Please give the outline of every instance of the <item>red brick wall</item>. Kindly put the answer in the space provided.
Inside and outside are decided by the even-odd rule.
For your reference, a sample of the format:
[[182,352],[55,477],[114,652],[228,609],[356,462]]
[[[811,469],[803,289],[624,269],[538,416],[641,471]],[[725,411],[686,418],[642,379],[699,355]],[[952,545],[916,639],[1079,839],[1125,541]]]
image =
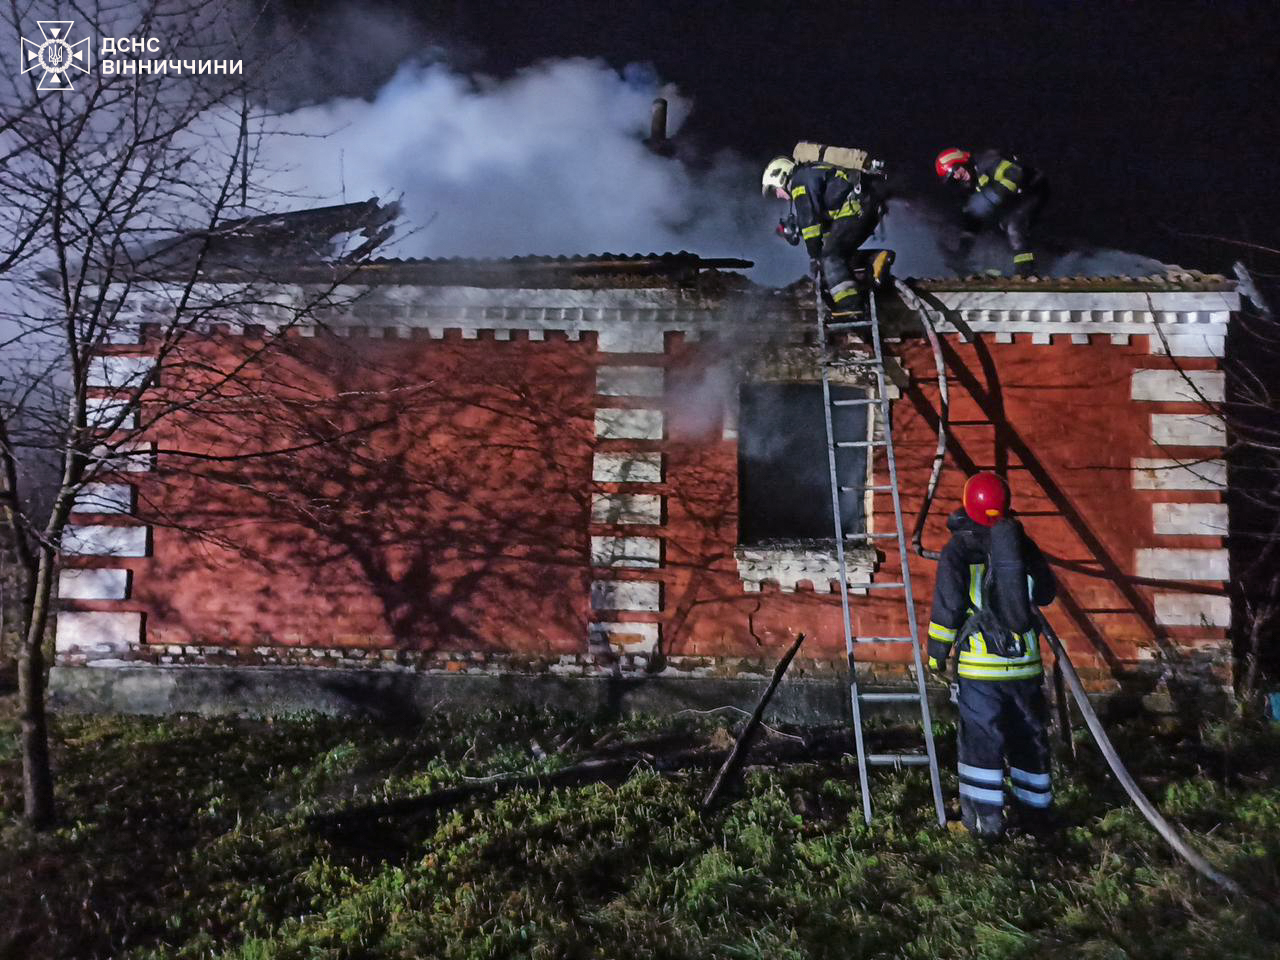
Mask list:
[[194,448],[217,457],[309,445],[294,453],[245,460],[202,462],[161,455],[156,478],[145,485],[142,512],[155,519],[152,556],[136,562],[136,602],[148,612],[147,642],[155,644],[189,643],[575,651],[582,647],[586,615],[586,477],[590,465],[592,371],[590,343],[564,341],[367,340],[324,337],[292,339],[287,354],[273,358],[265,391],[284,392],[291,404],[253,397],[244,402],[255,414],[239,419],[221,402],[216,423],[188,416],[155,434],[161,447]]
[[[658,622],[665,656],[772,659],[795,631],[808,633],[807,658],[844,662],[839,593],[745,591],[737,570],[737,448],[723,433],[722,407],[732,388],[696,388],[725,359],[726,346],[669,336],[666,354],[630,357],[597,353],[592,337],[531,342],[518,332],[513,340],[297,338],[234,395],[152,434],[159,444],[223,456],[289,448],[289,454],[229,462],[161,457],[157,473],[142,476],[140,515],[154,523],[152,556],[111,562],[134,570],[133,599],[116,603],[80,601],[71,608],[145,611],[147,645],[301,646],[497,652],[555,657],[585,654],[590,620]],[[1217,500],[1219,493],[1135,491],[1130,468],[1133,457],[1206,455],[1204,450],[1158,450],[1151,442],[1148,414],[1165,406],[1130,400],[1133,370],[1172,366],[1137,335],[1125,346],[1096,335],[1085,345],[1061,335],[1045,346],[1019,334],[1011,344],[947,342],[952,440],[942,487],[926,527],[925,545],[939,550],[965,474],[994,468],[1010,478],[1015,507],[1060,574],[1063,597],[1050,613],[1078,664],[1098,685],[1149,660],[1224,650],[1223,630],[1156,626],[1151,585],[1133,578],[1135,548],[1222,545],[1210,537],[1155,537],[1150,509],[1154,500]],[[913,373],[913,387],[894,403],[894,431],[908,527],[914,522],[932,462],[937,398],[928,346],[915,342],[895,347]],[[655,535],[664,541],[663,567],[656,570],[591,570],[588,545],[592,533]],[[656,493],[666,498],[663,520],[657,526],[601,528],[588,520],[591,491]],[[589,584],[600,577],[662,582],[662,610],[655,613],[592,613]],[[596,397],[595,367],[632,362],[666,368],[665,400]],[[666,470],[661,484],[592,484],[592,453],[613,450],[662,452]],[[663,440],[596,440],[593,413],[601,406],[661,407],[666,416]],[[854,596],[854,627],[862,636],[905,633],[900,596]],[[934,563],[911,557],[919,623],[928,621]],[[875,497],[873,528],[891,529],[890,498]],[[892,545],[875,579],[899,580]],[[910,652],[898,649],[860,658],[902,664]],[[204,375],[193,365],[181,380],[188,391]],[[1183,367],[1212,367],[1215,361],[1186,359]]]

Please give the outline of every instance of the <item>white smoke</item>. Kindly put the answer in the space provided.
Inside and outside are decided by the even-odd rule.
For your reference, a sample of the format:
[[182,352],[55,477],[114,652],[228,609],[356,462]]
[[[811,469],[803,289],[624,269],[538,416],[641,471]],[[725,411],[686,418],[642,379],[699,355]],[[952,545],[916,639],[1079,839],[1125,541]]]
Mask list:
[[267,186],[284,193],[327,203],[362,200],[374,195],[402,199],[407,223],[417,231],[398,241],[388,255],[490,257],[691,251],[707,257],[736,257],[756,261],[754,280],[783,284],[803,274],[805,257],[773,236],[782,205],[761,200],[757,166],[725,150],[705,159],[687,154],[663,157],[645,147],[652,100],[661,95],[670,101],[669,135],[676,133],[690,106],[673,88],[661,86],[649,71],[632,67],[620,72],[597,60],[567,59],[535,64],[502,81],[464,75],[441,64],[405,65],[371,100],[343,99],[300,109],[284,117],[279,131],[265,142],[262,160],[274,172]]
[[[439,62],[404,64],[371,99],[341,98],[287,113],[265,142],[259,159],[270,174],[263,185],[299,206],[380,198],[401,200],[405,211],[399,237],[382,255],[408,257],[491,257],[658,253],[685,250],[707,257],[738,257],[756,262],[750,278],[764,285],[785,285],[805,273],[805,253],[778,240],[773,231],[786,206],[759,198],[759,177],[765,158],[748,160],[728,149],[701,156],[686,142],[674,156],[662,156],[645,147],[652,99],[661,95],[670,101],[669,135],[674,137],[692,106],[673,86],[661,84],[649,69],[631,66],[619,72],[600,60],[578,58],[543,61],[502,80],[466,74]],[[922,202],[900,197],[892,200],[885,222],[866,245],[895,249],[899,276],[955,276],[958,267],[946,254],[959,228],[952,218]],[[1143,275],[1163,271],[1158,261],[1118,251],[1079,247],[1040,256],[1041,268],[1050,275]],[[1010,252],[1002,236],[993,233],[976,244],[961,272],[1009,271]]]

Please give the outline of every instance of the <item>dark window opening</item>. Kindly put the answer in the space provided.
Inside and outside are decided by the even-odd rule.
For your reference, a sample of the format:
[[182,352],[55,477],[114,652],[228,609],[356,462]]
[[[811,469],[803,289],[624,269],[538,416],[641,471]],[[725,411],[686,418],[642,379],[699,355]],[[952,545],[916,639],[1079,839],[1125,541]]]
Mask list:
[[[739,542],[748,546],[776,540],[813,539],[834,540],[834,532],[822,390],[821,384],[750,384],[740,387],[739,440]],[[837,449],[837,468],[840,484],[856,488],[839,494],[841,517],[845,533],[863,531],[867,448]],[[868,404],[832,408],[834,432],[837,441],[866,441]],[[866,398],[866,389],[833,385],[832,399]]]

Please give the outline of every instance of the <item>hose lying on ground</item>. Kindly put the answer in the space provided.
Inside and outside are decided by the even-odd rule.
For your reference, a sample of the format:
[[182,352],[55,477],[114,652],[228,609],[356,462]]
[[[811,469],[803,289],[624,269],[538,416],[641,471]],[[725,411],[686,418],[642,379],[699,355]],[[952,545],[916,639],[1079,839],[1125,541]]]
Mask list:
[[1222,888],[1234,894],[1243,895],[1244,891],[1235,881],[1213,868],[1205,858],[1191,847],[1157,809],[1141,790],[1119,756],[1089,701],[1082,684],[1059,639],[1043,614],[1036,611],[1040,626],[1059,664],[1059,671],[1063,675],[1089,730],[1117,780],[1146,819],[1172,849],[1200,874]]

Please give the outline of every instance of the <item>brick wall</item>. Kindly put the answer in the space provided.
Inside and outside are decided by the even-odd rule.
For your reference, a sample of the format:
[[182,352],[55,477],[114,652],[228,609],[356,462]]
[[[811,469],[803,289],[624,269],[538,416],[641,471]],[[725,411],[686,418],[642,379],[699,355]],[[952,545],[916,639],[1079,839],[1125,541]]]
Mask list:
[[[743,377],[806,379],[815,369],[789,359],[762,370],[751,358],[758,349],[735,340],[621,325],[601,332],[414,330],[297,338],[248,393],[224,409],[172,424],[144,441],[224,457],[255,449],[297,449],[288,456],[226,463],[166,458],[108,480],[76,519],[84,546],[66,562],[59,641],[61,663],[97,658],[182,663],[345,663],[380,669],[601,671],[759,674],[796,631],[810,635],[799,669],[827,673],[844,667],[844,641],[832,566],[819,550],[761,559],[737,548],[737,384]],[[924,542],[939,549],[965,472],[994,468],[1009,476],[1019,512],[1060,573],[1063,599],[1049,612],[1083,674],[1097,689],[1164,666],[1220,684],[1229,681],[1219,426],[1204,406],[1222,388],[1215,358],[1139,336],[1015,333],[946,338],[951,400],[950,459]],[[937,400],[930,353],[920,340],[894,346],[913,376],[893,413],[906,517],[915,518],[933,455]],[[901,601],[860,587],[900,577],[891,560],[865,553],[853,556],[854,624],[859,636],[897,636],[906,630]],[[866,658],[863,668],[876,678],[902,677],[909,652],[901,648]],[[918,617],[927,622],[933,564],[912,558]],[[871,499],[870,529],[891,530],[889,498]],[[241,349],[214,336],[203,350]]]

